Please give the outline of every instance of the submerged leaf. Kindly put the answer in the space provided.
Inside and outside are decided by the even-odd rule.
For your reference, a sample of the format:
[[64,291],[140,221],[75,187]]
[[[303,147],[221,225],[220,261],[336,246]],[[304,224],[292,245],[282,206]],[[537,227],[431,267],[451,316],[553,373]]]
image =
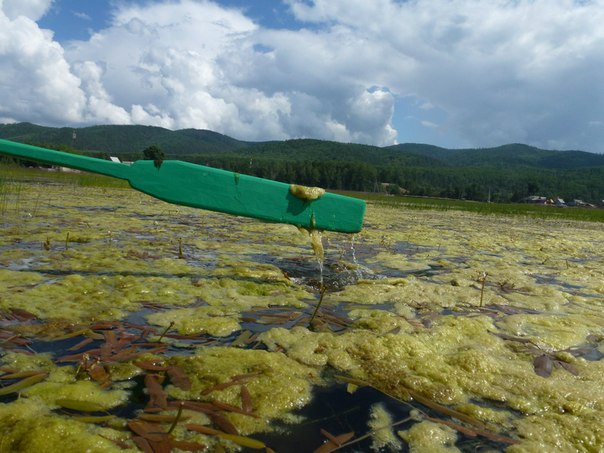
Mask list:
[[538,375],[546,378],[550,376],[552,371],[553,366],[553,362],[550,356],[545,354],[541,354],[543,355],[538,356],[533,360],[533,364],[535,372]]
[[54,402],[58,405],[63,408],[73,410],[84,412],[101,412],[105,410],[105,407],[97,403],[72,399],[59,399]]
[[45,379],[49,375],[46,373],[41,373],[26,378],[20,381],[5,387],[0,388],[0,396],[2,396],[17,392],[29,387]]
[[189,378],[179,367],[175,366],[169,366],[166,370],[172,384],[173,384],[181,389],[186,391],[191,389],[191,382]]
[[576,367],[569,363],[560,360],[556,360],[555,363],[556,366],[563,368],[567,371],[575,376],[577,376],[579,373]]
[[168,408],[167,396],[156,375],[146,375],[144,380],[146,388],[149,394],[150,398],[148,405],[150,407],[155,406],[164,409]]

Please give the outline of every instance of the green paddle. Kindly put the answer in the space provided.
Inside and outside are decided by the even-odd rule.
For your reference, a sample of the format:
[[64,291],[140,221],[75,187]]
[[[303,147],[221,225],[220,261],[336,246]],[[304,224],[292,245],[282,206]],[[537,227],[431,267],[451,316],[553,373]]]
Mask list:
[[363,200],[301,187],[176,160],[166,160],[156,166],[152,160],[135,161],[131,165],[52,150],[0,139],[0,153],[20,158],[92,172],[127,180],[132,188],[171,203],[255,218],[266,221],[292,224],[304,228],[352,233],[361,231],[366,204]]

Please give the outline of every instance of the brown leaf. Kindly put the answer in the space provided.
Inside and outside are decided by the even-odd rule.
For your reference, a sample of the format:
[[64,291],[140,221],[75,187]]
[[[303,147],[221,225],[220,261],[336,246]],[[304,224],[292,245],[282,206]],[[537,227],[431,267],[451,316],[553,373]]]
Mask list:
[[342,446],[343,444],[347,442],[354,437],[354,432],[345,433],[337,436],[335,436],[327,431],[323,429],[320,429],[321,434],[327,438],[329,442],[330,442],[334,444],[338,447]]
[[193,424],[186,424],[185,427],[189,430],[208,435],[216,435],[221,434],[221,431],[212,428],[205,425]]
[[240,395],[242,404],[242,408],[243,412],[248,414],[253,412],[253,405],[250,393],[246,386],[247,385],[241,385],[240,391]]
[[546,378],[550,376],[552,371],[553,363],[551,357],[545,354],[541,354],[543,355],[538,356],[533,360],[533,364],[535,372],[538,375]]
[[149,441],[154,442],[160,441],[166,438],[167,434],[162,431],[159,424],[151,423],[135,420],[130,420],[127,424],[128,428],[136,434],[141,437]]
[[155,375],[147,374],[144,379],[145,385],[149,394],[150,398],[148,405],[150,407],[156,406],[165,409],[168,407],[167,396],[162,387],[157,376]]
[[254,373],[248,373],[232,376],[231,381],[239,383],[242,381],[246,381],[252,378],[257,377],[262,375],[264,373],[256,372]]
[[230,381],[228,382],[216,384],[203,390],[200,394],[203,396],[206,396],[215,391],[219,390],[223,390],[234,385],[238,385],[238,383],[236,382]]
[[94,339],[89,337],[87,338],[86,338],[75,345],[68,349],[70,351],[75,351],[80,349],[86,346],[94,341]]
[[174,415],[152,414],[146,413],[142,413],[137,417],[141,420],[147,421],[155,423],[169,423],[171,424],[175,422],[175,420],[186,420],[191,418],[183,414],[179,419]]
[[151,446],[149,442],[144,438],[140,436],[133,436],[132,440],[136,445],[139,449],[140,449],[145,453],[154,453],[154,451]]
[[201,451],[206,449],[205,445],[195,442],[180,441],[176,440],[171,440],[169,445],[173,448],[176,448],[183,451],[196,452]]
[[172,366],[167,369],[167,373],[172,383],[183,390],[191,390],[191,382],[189,378],[182,370],[182,369],[176,366]]
[[208,413],[207,415],[218,428],[222,431],[228,434],[238,435],[239,433],[236,427],[225,417],[219,414],[215,413]]
[[574,375],[577,376],[579,373],[578,369],[573,365],[569,363],[559,360],[557,360],[554,362],[556,366],[564,368],[565,370]]
[[100,355],[100,349],[96,348],[87,351],[84,353],[80,353],[67,356],[64,356],[57,359],[56,362],[77,362],[82,361],[83,357],[84,354],[86,354],[90,357],[96,357]]
[[112,380],[110,375],[101,364],[94,363],[87,371],[90,377],[102,387],[107,388],[112,384]]
[[210,403],[201,402],[197,401],[171,401],[168,405],[172,408],[178,408],[182,404],[183,409],[193,410],[193,411],[205,413],[211,413],[215,412],[216,408]]
[[331,441],[327,441],[319,447],[320,448],[315,449],[313,453],[328,453],[333,451],[340,447]]
[[26,310],[18,308],[11,308],[9,309],[12,315],[19,321],[24,321],[37,319],[37,316],[30,312]]

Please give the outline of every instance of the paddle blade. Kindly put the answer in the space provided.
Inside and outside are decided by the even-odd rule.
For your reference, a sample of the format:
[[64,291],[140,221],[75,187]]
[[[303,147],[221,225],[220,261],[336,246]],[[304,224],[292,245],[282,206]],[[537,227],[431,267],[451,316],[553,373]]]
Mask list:
[[305,228],[353,233],[361,231],[366,203],[362,200],[331,193],[326,193],[316,200],[305,201],[293,195],[288,184],[180,161],[166,160],[157,169],[152,161],[136,161],[130,168],[128,179],[132,187],[167,202],[274,222],[291,224]]

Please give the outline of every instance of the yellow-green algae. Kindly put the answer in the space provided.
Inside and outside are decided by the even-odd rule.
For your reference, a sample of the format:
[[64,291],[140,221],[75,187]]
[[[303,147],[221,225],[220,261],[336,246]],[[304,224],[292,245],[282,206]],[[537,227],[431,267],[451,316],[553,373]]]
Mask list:
[[376,451],[383,451],[384,449],[392,451],[398,451],[401,447],[401,443],[394,433],[392,425],[394,422],[391,415],[386,409],[382,403],[372,405],[370,413],[370,417],[368,425],[372,433],[372,449]]
[[86,380],[77,380],[75,367],[69,366],[56,366],[49,354],[41,354],[31,355],[14,352],[6,352],[1,359],[1,364],[19,371],[39,371],[48,373],[48,377],[43,381],[21,391],[22,395],[29,397],[34,397],[42,400],[52,407],[57,407],[57,400],[66,400],[84,402],[93,404],[101,410],[106,410],[126,403],[129,396],[128,392],[123,390],[109,390],[101,388],[97,383]]
[[210,307],[198,307],[190,308],[174,309],[166,313],[157,313],[147,316],[148,321],[152,324],[168,327],[173,326],[175,330],[182,334],[189,335],[203,333],[207,333],[213,336],[221,337],[229,335],[235,331],[240,330],[240,326],[234,312]]
[[320,198],[325,193],[325,189],[318,187],[310,187],[294,184],[290,184],[290,193],[296,197],[306,202],[313,201]]
[[[168,387],[174,397],[198,397],[201,390],[242,373],[262,373],[246,382],[262,420],[231,413],[232,421],[246,433],[269,428],[271,417],[281,418],[309,401],[311,385],[326,367],[351,374],[400,399],[408,398],[408,389],[486,422],[492,430],[508,432],[521,442],[506,451],[596,451],[604,442],[603,360],[587,360],[559,350],[591,344],[594,350],[603,352],[604,275],[603,232],[600,224],[510,217],[488,217],[459,212],[403,211],[369,204],[366,228],[354,239],[361,266],[348,257],[349,241],[327,234],[327,261],[337,254],[348,269],[363,269],[363,279],[352,281],[339,290],[325,293],[323,308],[341,307],[354,321],[342,334],[312,332],[304,327],[271,329],[260,336],[270,351],[248,351],[231,348],[201,348],[192,357],[176,356],[170,359],[182,367],[193,382],[196,394]],[[159,304],[169,310],[148,316],[162,326],[161,315],[175,309],[174,321],[190,315],[210,323],[218,312],[226,313],[233,329],[241,311],[277,305],[301,308],[314,298],[307,288],[267,261],[272,258],[299,263],[315,261],[307,240],[290,226],[272,225],[184,208],[177,208],[128,190],[22,184],[17,202],[3,217],[1,241],[5,249],[0,257],[0,309],[21,308],[34,314],[52,331],[101,319],[122,319],[150,304]],[[409,427],[404,436],[412,449],[443,448],[454,452],[455,434],[449,428],[426,421]],[[33,396],[1,406],[10,414],[17,404],[43,403],[43,412],[1,426],[22,433],[41,421],[48,404]],[[578,375],[556,366],[548,379],[534,373],[532,361],[540,351],[573,366]],[[238,385],[206,395],[234,405],[241,404]],[[50,370],[48,382],[70,386],[68,368]],[[44,360],[34,365],[12,365],[20,369],[44,369]],[[487,273],[482,308],[480,274]],[[184,259],[178,259],[179,237],[183,245]],[[125,364],[124,379],[136,374]],[[272,404],[270,393],[274,388],[279,404]]]
[[407,442],[411,453],[421,453],[425,452],[436,453],[457,453],[461,451],[454,446],[458,436],[454,430],[444,425],[428,421],[424,421],[414,425],[409,430],[403,431],[399,431],[399,436]]
[[[213,348],[200,348],[197,354],[191,357],[175,357],[170,359],[170,363],[177,365],[185,372],[191,381],[191,390],[184,390],[174,386],[168,386],[168,393],[176,399],[200,399],[200,393],[211,388],[217,384],[225,383],[238,376],[250,375],[240,382],[249,390],[254,412],[259,418],[230,412],[228,416],[243,434],[270,430],[270,420],[277,418],[288,419],[287,413],[303,406],[310,401],[312,384],[321,382],[316,368],[305,365],[280,353],[272,353],[260,350],[244,350],[235,348],[215,347]],[[241,407],[241,394],[240,385],[234,385],[221,390],[214,390],[202,399],[211,401],[215,400],[236,406]]]
[[109,439],[125,439],[124,434],[109,428],[78,422],[68,417],[55,414],[50,411],[49,407],[36,398],[24,398],[9,404],[0,404],[0,451],[18,453],[42,452],[55,453],[75,453],[88,452],[92,453],[133,452],[140,451],[135,448],[122,449]]
[[[85,410],[104,411],[127,402],[129,394],[123,390],[105,390],[92,381],[76,380],[75,369],[71,366],[56,366],[48,354],[30,355],[8,351],[2,358],[2,365],[18,371],[40,371],[48,373],[48,378],[20,392],[20,398],[13,402],[0,404],[0,451],[21,452],[43,451],[54,452],[112,452],[123,451],[109,439],[126,441],[129,437],[122,429],[124,423],[115,418],[117,426],[113,428],[109,426],[103,427],[77,421],[69,416],[51,410],[63,407],[79,407]],[[124,451],[138,451],[133,448]]]

